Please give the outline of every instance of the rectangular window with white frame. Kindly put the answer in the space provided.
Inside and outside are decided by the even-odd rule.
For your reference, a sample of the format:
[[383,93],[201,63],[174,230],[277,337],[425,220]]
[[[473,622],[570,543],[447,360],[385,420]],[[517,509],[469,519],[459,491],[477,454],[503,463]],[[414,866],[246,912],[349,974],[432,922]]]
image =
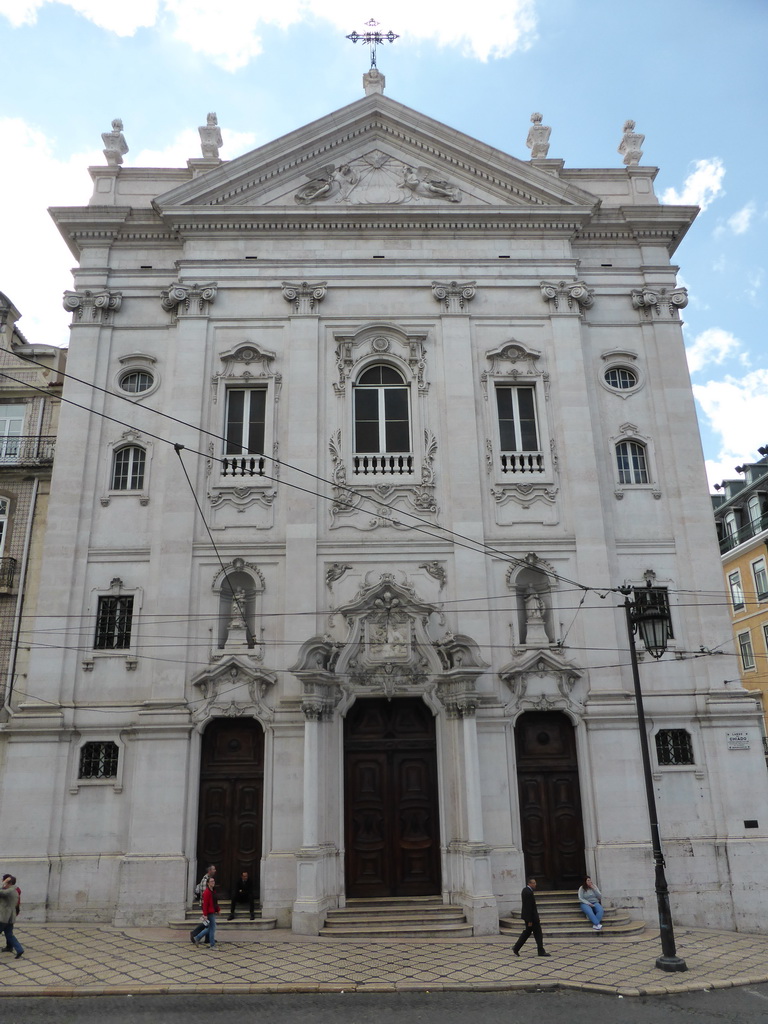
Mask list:
[[731,600],[735,612],[745,609],[745,603],[744,592],[742,586],[740,572],[737,570],[728,575],[728,582]]
[[537,474],[544,472],[544,457],[541,447],[537,416],[535,387],[519,385],[497,383],[495,387],[501,471],[504,476],[531,473]]
[[757,600],[764,601],[768,599],[768,572],[766,568],[766,560],[764,556],[752,562],[752,570]]
[[746,670],[754,670],[756,666],[751,637],[749,630],[738,634],[739,652],[743,669]]
[[243,388],[227,388],[224,441],[223,476],[244,476],[265,475],[264,453],[266,437],[267,387],[247,387]]

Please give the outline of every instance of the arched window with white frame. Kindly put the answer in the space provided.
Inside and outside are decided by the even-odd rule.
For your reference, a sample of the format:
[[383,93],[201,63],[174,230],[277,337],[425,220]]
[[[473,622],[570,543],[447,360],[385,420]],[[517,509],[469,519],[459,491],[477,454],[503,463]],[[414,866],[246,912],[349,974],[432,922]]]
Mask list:
[[380,363],[368,367],[359,375],[353,387],[354,445],[354,475],[364,474],[400,475],[413,473],[413,451],[409,387],[399,371],[390,364]]
[[619,441],[615,448],[619,484],[628,485],[648,484],[650,480],[646,445],[641,442],[633,440]]
[[146,462],[146,453],[143,447],[136,445],[128,445],[117,449],[113,453],[113,458],[111,478],[111,489],[120,491],[133,490],[143,490]]

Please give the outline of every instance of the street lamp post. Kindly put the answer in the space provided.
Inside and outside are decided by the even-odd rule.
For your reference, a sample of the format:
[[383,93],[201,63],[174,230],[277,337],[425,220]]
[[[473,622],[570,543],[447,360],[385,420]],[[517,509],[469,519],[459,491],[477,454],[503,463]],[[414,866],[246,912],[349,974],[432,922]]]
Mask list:
[[662,953],[656,960],[656,967],[667,972],[684,971],[688,968],[685,960],[677,956],[667,883],[665,873],[655,796],[653,786],[650,756],[634,636],[636,629],[640,632],[645,648],[656,659],[660,658],[666,649],[669,632],[669,619],[666,604],[658,601],[658,591],[654,591],[649,580],[646,590],[634,590],[634,601],[630,600],[634,589],[630,587],[619,587],[625,598],[624,605],[637,710],[644,778],[649,816],[655,872],[655,882]]

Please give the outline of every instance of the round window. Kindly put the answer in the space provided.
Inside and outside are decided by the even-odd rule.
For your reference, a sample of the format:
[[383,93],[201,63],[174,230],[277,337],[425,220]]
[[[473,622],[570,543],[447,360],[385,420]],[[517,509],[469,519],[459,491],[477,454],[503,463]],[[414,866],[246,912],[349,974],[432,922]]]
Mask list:
[[605,371],[604,379],[609,386],[621,390],[627,390],[636,387],[638,383],[638,376],[633,370],[622,367],[612,367]]
[[128,393],[135,394],[145,392],[151,388],[154,382],[154,378],[152,374],[145,370],[132,370],[124,374],[120,379],[120,385],[121,389]]

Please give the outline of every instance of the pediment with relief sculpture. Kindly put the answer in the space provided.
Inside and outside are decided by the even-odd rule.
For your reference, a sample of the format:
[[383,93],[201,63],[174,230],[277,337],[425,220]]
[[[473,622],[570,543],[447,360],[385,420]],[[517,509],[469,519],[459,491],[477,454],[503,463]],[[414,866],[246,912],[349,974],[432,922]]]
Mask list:
[[193,208],[256,208],[298,213],[314,208],[406,206],[425,210],[440,207],[455,210],[484,207],[564,208],[592,211],[597,201],[591,194],[528,162],[505,154],[382,95],[369,96],[251,152],[224,163],[157,198],[153,206],[161,213]]

